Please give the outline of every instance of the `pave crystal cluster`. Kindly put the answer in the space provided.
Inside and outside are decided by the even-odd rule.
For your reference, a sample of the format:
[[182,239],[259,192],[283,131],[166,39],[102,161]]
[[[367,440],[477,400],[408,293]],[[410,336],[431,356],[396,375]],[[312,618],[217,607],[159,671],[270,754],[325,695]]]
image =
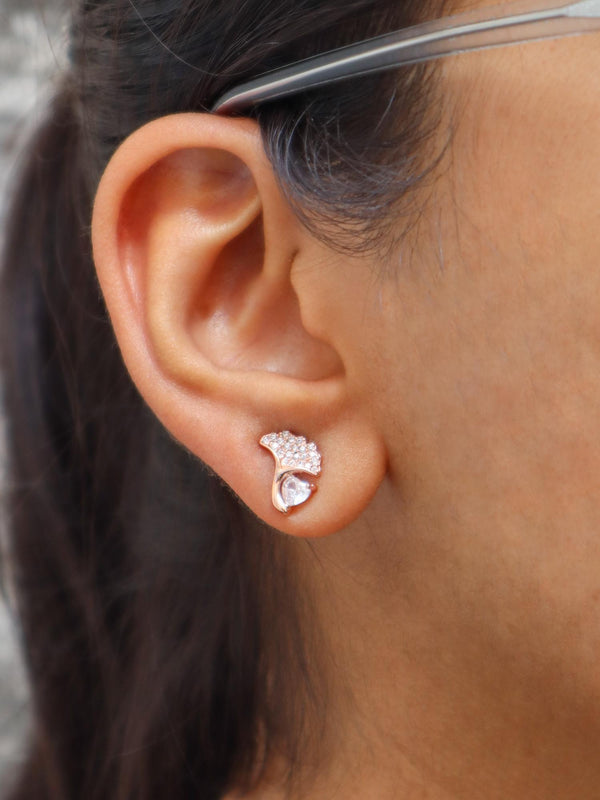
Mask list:
[[301,473],[317,476],[321,473],[321,456],[315,443],[307,440],[304,436],[297,436],[288,431],[283,431],[278,433],[270,433],[261,437],[260,445],[269,450],[275,459],[275,472],[272,489],[272,500],[275,507],[280,511],[287,514],[291,508],[300,505],[310,498],[317,487],[312,483],[299,475]]
[[271,433],[264,436],[260,439],[260,444],[271,451],[279,461],[281,469],[307,472],[315,476],[319,475],[321,470],[321,456],[315,443],[309,441],[303,436],[296,436],[288,431],[277,433]]

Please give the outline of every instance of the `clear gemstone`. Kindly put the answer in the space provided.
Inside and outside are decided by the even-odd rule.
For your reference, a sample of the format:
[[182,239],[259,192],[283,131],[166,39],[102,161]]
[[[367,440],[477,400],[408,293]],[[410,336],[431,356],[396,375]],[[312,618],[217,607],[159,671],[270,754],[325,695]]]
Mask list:
[[310,484],[305,480],[293,475],[288,475],[283,481],[281,485],[281,495],[286,506],[292,507],[300,505],[310,497],[312,492]]

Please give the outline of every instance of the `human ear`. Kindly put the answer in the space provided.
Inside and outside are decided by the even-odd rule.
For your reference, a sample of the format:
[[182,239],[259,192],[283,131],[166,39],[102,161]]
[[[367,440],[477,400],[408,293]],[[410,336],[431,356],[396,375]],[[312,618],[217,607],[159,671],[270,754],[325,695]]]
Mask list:
[[[252,120],[218,118],[207,114],[184,114],[161,118],[134,132],[114,154],[101,180],[96,197],[92,227],[93,250],[99,281],[125,364],[143,398],[172,435],[227,482],[247,506],[269,525],[291,534],[314,537],[339,530],[356,518],[370,501],[385,472],[384,450],[367,414],[350,400],[344,362],[319,323],[319,335],[305,322],[314,317],[313,299],[319,288],[294,279],[294,270],[304,254],[322,247],[296,219],[283,195],[264,152],[258,127]],[[323,458],[317,493],[287,516],[275,509],[270,498],[275,460],[258,442],[262,435],[288,429],[317,443]]]

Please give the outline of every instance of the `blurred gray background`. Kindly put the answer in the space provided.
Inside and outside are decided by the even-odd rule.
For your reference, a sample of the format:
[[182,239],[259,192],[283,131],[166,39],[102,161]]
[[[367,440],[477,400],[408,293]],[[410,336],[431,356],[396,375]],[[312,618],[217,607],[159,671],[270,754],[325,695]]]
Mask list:
[[[0,0],[0,244],[1,248],[6,215],[6,206],[19,155],[31,131],[39,121],[57,75],[64,63],[65,18],[61,10],[64,6],[62,0]],[[0,792],[19,762],[22,741],[27,729],[27,689],[21,662],[18,655],[17,636],[9,606],[10,600],[0,598]],[[0,412],[0,499],[5,485],[4,450],[3,438],[4,422]],[[10,571],[6,551],[5,533],[0,517],[0,549],[4,576]]]

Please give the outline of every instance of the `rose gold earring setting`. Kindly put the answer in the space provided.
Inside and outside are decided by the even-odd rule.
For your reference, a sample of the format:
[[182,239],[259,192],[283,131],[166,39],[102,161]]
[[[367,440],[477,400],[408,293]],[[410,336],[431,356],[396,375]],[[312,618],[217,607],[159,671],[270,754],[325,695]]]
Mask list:
[[274,507],[285,515],[293,508],[305,503],[317,489],[316,485],[305,478],[301,475],[319,476],[321,469],[321,455],[315,443],[307,440],[304,436],[297,436],[286,430],[278,433],[270,433],[262,436],[259,442],[261,446],[270,451],[275,460],[275,473],[272,486],[272,500]]

